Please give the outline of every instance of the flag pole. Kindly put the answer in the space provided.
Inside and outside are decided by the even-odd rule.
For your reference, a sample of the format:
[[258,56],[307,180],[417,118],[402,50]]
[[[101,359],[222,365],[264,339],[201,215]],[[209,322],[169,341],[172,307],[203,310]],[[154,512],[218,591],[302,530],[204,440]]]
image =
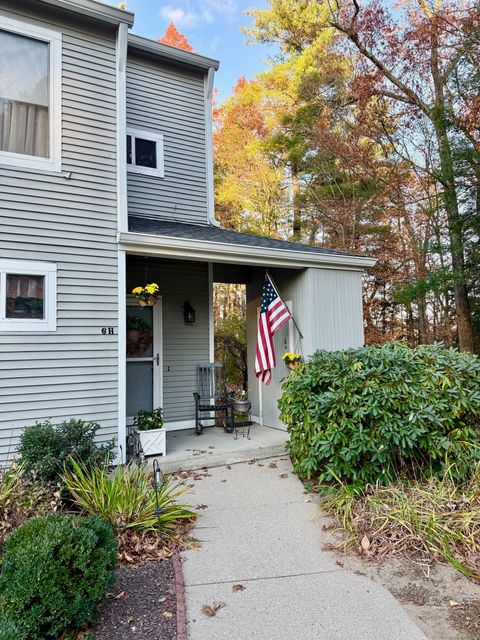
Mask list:
[[297,323],[290,309],[286,303],[280,295],[277,287],[270,275],[270,274],[267,268],[266,271],[266,276],[272,286],[280,299],[285,306],[290,315],[291,318],[296,328],[299,335],[300,339],[303,339],[303,336]]

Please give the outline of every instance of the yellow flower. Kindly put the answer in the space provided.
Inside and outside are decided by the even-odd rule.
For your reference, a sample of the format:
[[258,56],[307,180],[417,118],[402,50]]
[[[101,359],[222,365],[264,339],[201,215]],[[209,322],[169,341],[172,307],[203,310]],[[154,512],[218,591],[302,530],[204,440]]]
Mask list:
[[159,291],[159,286],[155,283],[150,283],[152,284],[147,284],[145,287],[145,289],[151,296]]
[[132,290],[132,294],[137,295],[141,294],[143,292],[143,288],[139,286],[137,287],[136,287]]

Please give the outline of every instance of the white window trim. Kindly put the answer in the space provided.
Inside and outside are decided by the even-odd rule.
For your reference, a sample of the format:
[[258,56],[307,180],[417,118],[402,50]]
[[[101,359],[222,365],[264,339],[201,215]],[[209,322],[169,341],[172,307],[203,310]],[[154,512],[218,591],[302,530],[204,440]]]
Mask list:
[[[11,259],[0,259],[0,332],[7,331],[17,332],[22,331],[56,331],[57,317],[57,265],[53,263]],[[6,318],[6,273],[44,276],[44,319],[36,319],[19,318],[15,319]]]
[[0,164],[5,165],[56,172],[61,172],[61,129],[62,125],[61,102],[62,74],[61,66],[62,56],[62,36],[60,32],[55,31],[6,17],[2,13],[0,23],[0,29],[24,36],[44,41],[49,43],[49,158],[44,158],[0,150]]
[[[146,175],[164,178],[164,139],[163,134],[157,134],[150,131],[135,129],[127,127],[126,135],[132,137],[132,164],[127,164],[127,169],[129,172]],[[155,142],[156,144],[156,151],[157,169],[140,166],[133,164],[135,160],[135,138],[139,138]]]

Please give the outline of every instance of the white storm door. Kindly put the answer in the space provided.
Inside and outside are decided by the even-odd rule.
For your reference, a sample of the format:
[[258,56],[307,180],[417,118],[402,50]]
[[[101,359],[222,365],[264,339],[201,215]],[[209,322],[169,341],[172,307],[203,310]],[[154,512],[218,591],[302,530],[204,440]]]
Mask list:
[[162,373],[163,369],[162,346],[162,301],[160,297],[153,307],[140,307],[133,297],[127,297],[126,316],[127,335],[126,340],[126,407],[127,421],[129,425],[140,410],[152,410],[163,405],[163,386]]

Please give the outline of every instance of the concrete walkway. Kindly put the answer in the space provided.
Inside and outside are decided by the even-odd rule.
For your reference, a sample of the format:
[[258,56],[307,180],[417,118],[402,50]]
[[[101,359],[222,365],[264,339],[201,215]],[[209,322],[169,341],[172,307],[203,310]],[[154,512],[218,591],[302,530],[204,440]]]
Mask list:
[[[344,571],[337,563],[335,554],[322,551],[326,533],[321,530],[322,519],[314,502],[308,502],[301,483],[292,472],[290,461],[285,458],[208,469],[208,476],[194,480],[192,504],[208,506],[202,509],[194,534],[201,542],[200,548],[183,553],[189,640],[241,640],[245,639],[278,640],[427,640],[389,592],[365,577]],[[201,611],[204,605],[213,605],[224,604],[212,618]],[[240,583],[245,589],[231,588]]]

